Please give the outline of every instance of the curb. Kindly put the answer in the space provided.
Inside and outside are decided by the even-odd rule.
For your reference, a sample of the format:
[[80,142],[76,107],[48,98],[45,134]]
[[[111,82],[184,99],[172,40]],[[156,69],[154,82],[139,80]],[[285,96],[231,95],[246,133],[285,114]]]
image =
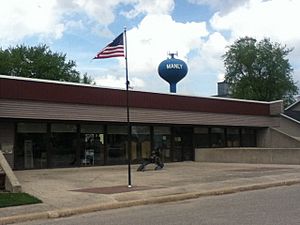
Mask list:
[[273,187],[286,186],[300,184],[300,179],[295,180],[290,180],[260,184],[248,185],[241,186],[210,191],[195,192],[180,194],[173,194],[165,196],[153,197],[148,199],[144,199],[128,201],[120,202],[105,204],[96,204],[83,207],[71,208],[65,208],[56,210],[41,212],[27,214],[23,214],[11,216],[0,218],[0,225],[4,225],[14,223],[24,222],[32,220],[47,219],[65,217],[87,213],[128,207],[144,205],[172,202],[185,200],[198,198],[202,197],[222,195],[254,190],[264,189]]

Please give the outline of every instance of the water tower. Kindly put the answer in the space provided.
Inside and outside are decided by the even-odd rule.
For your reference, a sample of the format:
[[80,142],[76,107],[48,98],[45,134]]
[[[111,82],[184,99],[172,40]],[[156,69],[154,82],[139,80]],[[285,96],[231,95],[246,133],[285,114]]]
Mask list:
[[175,93],[176,93],[176,85],[179,81],[185,77],[188,71],[188,68],[185,62],[179,59],[174,58],[175,53],[169,53],[170,57],[159,64],[158,71],[159,75],[170,84],[170,92]]

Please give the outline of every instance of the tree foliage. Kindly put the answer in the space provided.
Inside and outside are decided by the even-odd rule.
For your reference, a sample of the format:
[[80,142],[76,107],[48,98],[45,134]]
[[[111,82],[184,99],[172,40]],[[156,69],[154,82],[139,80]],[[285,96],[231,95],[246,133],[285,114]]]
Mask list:
[[247,99],[266,101],[271,101],[283,99],[285,106],[295,101],[293,96],[298,93],[298,88],[294,82],[292,76],[293,70],[287,58],[286,57],[292,50],[278,43],[272,43],[269,39],[265,38],[258,43],[256,39],[249,37],[245,37],[237,40],[233,45],[229,46],[229,50],[223,55],[226,73],[225,74],[225,80],[229,85],[232,97]]
[[0,48],[0,74],[7,75],[42,79],[55,80],[73,82],[90,83],[94,81],[85,73],[81,79],[80,73],[75,69],[76,65],[75,61],[71,60],[67,61],[66,54],[59,53],[51,51],[48,46],[44,45],[40,45],[32,47],[21,45],[14,47],[10,47],[4,50]]

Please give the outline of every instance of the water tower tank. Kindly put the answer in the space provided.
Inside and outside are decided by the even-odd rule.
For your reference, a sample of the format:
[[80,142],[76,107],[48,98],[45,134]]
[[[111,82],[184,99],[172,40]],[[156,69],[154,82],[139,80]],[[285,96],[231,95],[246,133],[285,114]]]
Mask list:
[[185,62],[179,59],[174,58],[174,55],[176,55],[172,53],[168,55],[172,56],[170,58],[163,61],[159,64],[158,71],[159,75],[170,84],[170,92],[175,93],[176,93],[176,85],[179,81],[185,77],[188,71],[188,68]]

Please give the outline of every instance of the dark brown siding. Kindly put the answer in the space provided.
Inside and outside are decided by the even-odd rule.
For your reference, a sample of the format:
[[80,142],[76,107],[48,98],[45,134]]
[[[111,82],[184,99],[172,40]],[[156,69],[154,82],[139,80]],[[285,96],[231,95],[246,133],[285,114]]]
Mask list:
[[[53,83],[24,80],[10,79],[0,78],[0,97],[1,99],[41,101],[59,103],[82,104],[105,106],[124,107],[126,104],[126,92],[122,90],[94,87],[88,86]],[[267,116],[270,115],[270,104],[254,102],[228,100],[213,98],[207,98],[183,96],[168,94],[164,94],[130,91],[130,107],[150,109],[175,110],[201,112],[232,114],[259,115]]]

